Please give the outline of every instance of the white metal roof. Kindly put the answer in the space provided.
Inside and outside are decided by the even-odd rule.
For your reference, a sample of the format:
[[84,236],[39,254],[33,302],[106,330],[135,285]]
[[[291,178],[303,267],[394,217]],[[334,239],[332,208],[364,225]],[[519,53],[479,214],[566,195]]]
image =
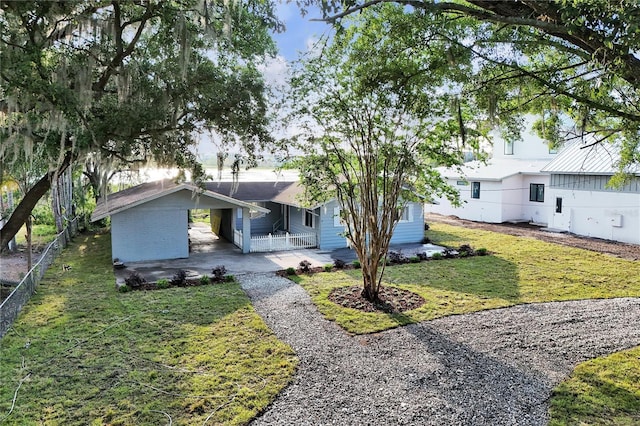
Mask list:
[[[585,143],[577,142],[565,147],[559,152],[558,156],[547,165],[542,170],[546,172],[560,174],[587,174],[612,175],[618,172],[618,164],[620,157],[620,149],[619,145],[604,142],[598,143],[589,142]],[[636,166],[628,172],[637,174],[640,173],[640,169]]]
[[445,168],[440,170],[443,176],[452,179],[482,180],[487,181],[500,181],[508,177],[519,174],[534,175],[547,174],[540,171],[550,160],[527,160],[511,158],[493,158],[488,160],[486,164],[479,161],[468,162],[459,169],[455,168]]

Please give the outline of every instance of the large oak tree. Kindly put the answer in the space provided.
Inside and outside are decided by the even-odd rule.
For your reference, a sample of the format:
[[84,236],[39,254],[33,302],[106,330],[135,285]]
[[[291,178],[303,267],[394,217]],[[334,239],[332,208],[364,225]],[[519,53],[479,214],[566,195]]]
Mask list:
[[[326,20],[340,26],[344,18],[382,3],[402,5],[407,15],[429,19],[415,19],[415,25],[407,26],[407,33],[430,32],[429,28],[444,21],[449,26],[465,25],[467,30],[452,37],[450,31],[442,31],[441,36],[472,54],[477,73],[462,87],[461,95],[476,98],[485,113],[498,118],[505,128],[512,129],[511,136],[517,136],[521,114],[534,112],[540,117],[536,127],[541,135],[556,144],[587,137],[594,143],[606,141],[621,143],[624,147],[619,168],[623,173],[631,166],[640,162],[640,14],[640,3],[634,0],[455,0],[447,1],[425,0],[315,1],[299,1],[303,6],[314,3],[321,5]],[[455,60],[455,50],[450,55]]]
[[264,81],[257,67],[263,57],[276,51],[268,31],[281,29],[270,0],[256,0],[237,2],[202,0],[142,1],[126,0],[30,1],[1,1],[0,28],[0,161],[6,165],[40,152],[50,168],[29,190],[0,232],[0,247],[4,247],[16,233],[40,198],[49,190],[52,180],[69,166],[82,161],[89,153],[98,153],[103,158],[115,158],[125,162],[154,160],[159,163],[192,169],[195,180],[203,175],[192,150],[195,132],[206,128],[216,131],[224,137],[242,141],[249,152],[271,140],[266,130],[267,110]]

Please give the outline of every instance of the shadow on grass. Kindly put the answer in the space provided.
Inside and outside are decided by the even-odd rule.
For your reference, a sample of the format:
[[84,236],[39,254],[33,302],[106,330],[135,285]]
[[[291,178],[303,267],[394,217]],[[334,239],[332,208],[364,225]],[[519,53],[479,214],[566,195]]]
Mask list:
[[611,380],[603,380],[597,373],[589,372],[582,372],[578,374],[574,373],[574,377],[560,384],[553,392],[550,411],[552,419],[551,425],[558,425],[576,421],[590,423],[596,421],[608,420],[618,425],[614,420],[626,419],[627,423],[622,421],[618,424],[637,424],[640,419],[640,394],[632,392],[620,386]]
[[513,263],[494,256],[477,256],[468,258],[448,259],[389,267],[385,271],[385,279],[389,282],[395,284],[416,285],[464,294],[468,294],[487,299],[500,298],[514,303],[520,301],[520,292],[517,266]]

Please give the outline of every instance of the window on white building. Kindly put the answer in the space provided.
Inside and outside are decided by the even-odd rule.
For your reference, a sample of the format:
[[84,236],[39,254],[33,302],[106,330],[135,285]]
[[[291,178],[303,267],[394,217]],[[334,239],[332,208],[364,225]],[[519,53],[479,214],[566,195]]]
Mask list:
[[507,155],[513,155],[514,153],[514,145],[512,141],[505,141],[504,144],[504,154]]
[[531,185],[530,183],[530,195],[529,200],[533,202],[544,202],[544,184],[536,184],[532,183]]
[[472,182],[471,193],[471,198],[475,199],[479,199],[480,197],[480,182]]

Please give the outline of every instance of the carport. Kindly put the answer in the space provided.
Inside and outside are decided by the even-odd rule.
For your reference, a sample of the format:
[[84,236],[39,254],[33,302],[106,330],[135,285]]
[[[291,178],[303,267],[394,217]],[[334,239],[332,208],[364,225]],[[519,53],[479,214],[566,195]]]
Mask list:
[[[241,248],[243,253],[249,253],[251,244],[251,232],[250,211],[269,213],[268,209],[213,192],[203,190],[192,184],[186,183],[175,183],[170,179],[142,184],[110,195],[99,202],[92,216],[92,222],[111,216],[112,258],[125,262],[189,258],[188,211],[192,209],[208,209],[220,217],[219,236],[233,242],[234,234],[241,235],[241,241],[236,241],[236,245]],[[242,211],[242,227],[237,226],[238,209]],[[241,227],[241,234],[233,231]]]

